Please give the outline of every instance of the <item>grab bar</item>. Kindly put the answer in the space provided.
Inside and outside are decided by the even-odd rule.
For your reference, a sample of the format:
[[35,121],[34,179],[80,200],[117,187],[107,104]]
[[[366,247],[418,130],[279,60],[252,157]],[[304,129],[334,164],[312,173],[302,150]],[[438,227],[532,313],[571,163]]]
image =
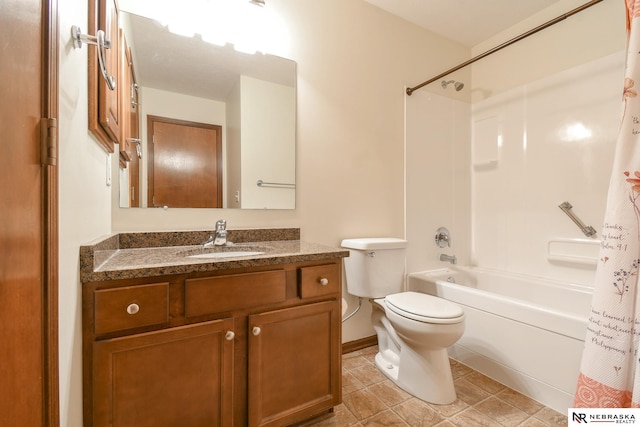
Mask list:
[[572,211],[572,205],[566,201],[558,206],[580,229],[587,237],[591,237],[596,234],[596,230],[591,226],[586,226]]
[[270,182],[266,182],[262,180],[258,180],[257,182],[257,186],[260,187],[273,187],[286,188],[295,189],[297,185],[290,183],[284,183]]

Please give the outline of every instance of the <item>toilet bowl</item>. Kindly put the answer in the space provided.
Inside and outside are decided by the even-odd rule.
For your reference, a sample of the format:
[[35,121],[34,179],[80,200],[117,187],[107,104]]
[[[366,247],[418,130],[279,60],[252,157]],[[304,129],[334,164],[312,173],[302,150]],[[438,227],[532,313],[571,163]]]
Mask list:
[[404,256],[407,240],[389,238],[343,239],[342,246],[351,250],[350,257],[344,259],[348,292],[356,296],[370,298],[372,305],[371,319],[378,338],[378,352],[375,358],[376,366],[392,381],[407,392],[430,403],[445,404],[453,402],[456,397],[447,351],[464,333],[464,311],[457,304],[435,296],[413,292],[402,292],[404,273]]
[[[455,304],[440,298],[413,292],[399,294],[393,294],[383,299],[374,299],[373,312],[381,312],[371,317],[380,323],[376,331],[379,338],[379,352],[376,356],[376,364],[383,373],[407,392],[425,401],[436,404],[447,404],[455,401],[456,397],[447,349],[461,337],[464,331],[464,314],[462,308]],[[425,305],[421,312],[426,314],[422,316],[414,312],[407,312],[402,303],[392,302],[394,297],[411,297],[413,305]],[[435,311],[429,312],[429,308],[440,306],[443,301],[448,313],[438,318]],[[389,340],[380,340],[380,334],[395,335],[398,342],[388,347]],[[382,321],[384,315],[388,322]]]

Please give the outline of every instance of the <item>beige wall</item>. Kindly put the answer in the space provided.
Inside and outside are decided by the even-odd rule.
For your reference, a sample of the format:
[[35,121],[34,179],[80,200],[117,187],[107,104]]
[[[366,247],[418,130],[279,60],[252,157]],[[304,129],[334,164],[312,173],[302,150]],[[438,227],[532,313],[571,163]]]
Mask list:
[[262,209],[267,206],[271,209],[295,209],[295,190],[287,188],[258,187],[256,184],[258,180],[281,183],[295,183],[295,102],[296,96],[294,87],[274,83],[241,75],[241,174],[242,178],[240,195],[242,208]]
[[[290,46],[278,53],[298,62],[297,175],[296,209],[287,211],[191,210],[111,210],[111,188],[105,185],[106,156],[87,132],[87,78],[86,74],[87,48],[72,49],[69,30],[73,24],[87,29],[87,0],[60,0],[60,197],[60,364],[61,426],[82,426],[81,351],[81,321],[78,246],[107,233],[129,230],[184,230],[212,228],[217,219],[226,218],[230,227],[300,226],[303,240],[338,246],[342,238],[362,236],[404,236],[403,162],[404,118],[404,85],[412,86],[468,57],[469,50],[387,14],[361,0],[269,0],[266,5],[280,15],[288,27]],[[367,309],[344,325],[344,341],[372,335]]]
[[183,210],[179,211],[137,211],[116,209],[113,213],[113,227],[115,231],[153,229],[189,229],[211,227],[220,216],[227,218],[231,227],[278,226],[301,226],[304,239],[335,245],[346,235],[402,235],[403,179],[403,86],[414,84],[468,56],[468,50],[391,16],[360,0],[314,2],[286,0],[271,0],[267,6],[283,17],[291,36],[289,49],[278,53],[298,62],[297,173],[297,210],[284,212]]
[[71,42],[71,25],[77,25],[86,31],[87,25],[87,1],[59,0],[60,21],[60,65],[59,178],[59,355],[61,426],[82,426],[81,294],[79,280],[79,245],[100,236],[111,232],[111,190],[105,185],[107,155],[89,135],[87,128],[87,48],[73,49]]

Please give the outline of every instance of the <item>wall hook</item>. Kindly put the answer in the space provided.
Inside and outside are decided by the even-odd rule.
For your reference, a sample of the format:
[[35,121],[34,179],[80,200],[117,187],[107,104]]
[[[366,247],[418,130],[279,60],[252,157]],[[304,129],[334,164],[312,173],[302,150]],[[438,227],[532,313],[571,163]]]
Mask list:
[[142,159],[142,151],[141,144],[142,140],[139,138],[127,138],[128,142],[134,143],[137,144],[136,147],[136,153],[139,159]]
[[110,90],[115,90],[116,86],[116,81],[114,77],[107,72],[105,59],[106,55],[105,50],[111,48],[111,41],[106,40],[104,30],[97,30],[96,36],[92,36],[82,33],[79,27],[74,25],[71,29],[74,48],[81,48],[83,43],[97,46],[98,58],[99,64],[103,78],[104,78]]

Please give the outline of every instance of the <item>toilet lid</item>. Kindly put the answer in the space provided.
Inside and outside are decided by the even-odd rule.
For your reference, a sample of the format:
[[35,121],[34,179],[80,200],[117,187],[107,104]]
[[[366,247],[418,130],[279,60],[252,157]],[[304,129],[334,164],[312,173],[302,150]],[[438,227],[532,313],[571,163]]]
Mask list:
[[458,305],[445,299],[426,294],[414,292],[403,292],[395,294],[389,295],[385,298],[388,308],[400,315],[419,321],[427,323],[454,323],[459,322],[464,315],[463,309]]

